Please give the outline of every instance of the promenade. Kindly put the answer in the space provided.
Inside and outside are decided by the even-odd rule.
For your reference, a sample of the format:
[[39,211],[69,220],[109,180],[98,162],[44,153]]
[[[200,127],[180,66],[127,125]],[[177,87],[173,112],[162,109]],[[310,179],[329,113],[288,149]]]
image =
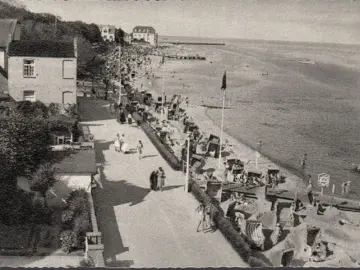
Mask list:
[[[101,181],[104,189],[96,188],[93,192],[97,217],[105,248],[104,255],[106,266],[125,267],[247,267],[247,265],[232,248],[219,231],[203,233],[196,233],[198,218],[195,209],[198,204],[193,195],[184,193],[184,184],[185,178],[182,172],[173,171],[151,143],[141,129],[127,124],[121,126],[110,113],[107,102],[102,100],[83,100],[80,108],[84,124],[89,126],[91,132],[95,137],[95,143],[97,163],[101,166]],[[149,191],[149,176],[152,171],[160,166],[164,169],[166,176],[166,185],[163,192]],[[125,134],[125,139],[129,146],[131,153],[125,155],[121,153],[115,152],[113,143],[116,133]],[[135,148],[139,138],[144,144],[144,157],[139,161],[136,152],[131,150]]]

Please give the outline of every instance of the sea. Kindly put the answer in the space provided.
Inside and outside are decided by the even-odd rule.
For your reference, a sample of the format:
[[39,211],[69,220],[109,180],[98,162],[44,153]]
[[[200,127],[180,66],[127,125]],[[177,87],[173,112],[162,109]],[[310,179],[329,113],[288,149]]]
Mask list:
[[207,115],[219,126],[221,121],[222,93],[220,89],[223,75],[226,69],[227,82],[224,130],[241,142],[259,151],[268,158],[298,175],[302,175],[301,164],[303,154],[307,154],[306,169],[305,173],[311,175],[315,185],[319,173],[326,173],[330,175],[330,187],[324,189],[325,193],[330,193],[332,185],[335,184],[335,195],[341,195],[341,184],[346,181],[351,181],[350,193],[346,196],[356,199],[360,194],[360,174],[352,170],[353,164],[360,164],[360,45],[329,44],[277,41],[176,37],[159,37],[160,45],[166,45],[166,42],[204,42],[225,43],[225,45],[175,45],[177,51],[205,56],[207,61],[183,61],[173,60],[168,65],[170,70],[165,79],[165,87],[167,95],[178,93],[189,96],[192,103],[207,106]]

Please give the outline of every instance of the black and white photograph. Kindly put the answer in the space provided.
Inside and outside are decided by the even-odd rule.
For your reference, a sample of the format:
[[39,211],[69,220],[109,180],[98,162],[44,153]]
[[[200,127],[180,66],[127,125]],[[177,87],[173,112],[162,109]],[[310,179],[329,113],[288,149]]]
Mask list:
[[313,267],[360,268],[360,0],[9,0],[0,0],[0,267],[28,268],[59,267],[65,268],[92,267],[121,268],[194,268]]

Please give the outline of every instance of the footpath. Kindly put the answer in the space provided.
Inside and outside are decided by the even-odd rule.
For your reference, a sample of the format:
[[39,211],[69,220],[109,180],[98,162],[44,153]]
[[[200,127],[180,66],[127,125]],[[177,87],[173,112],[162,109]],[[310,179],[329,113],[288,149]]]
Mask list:
[[[96,213],[105,248],[104,255],[106,266],[125,267],[247,267],[247,265],[239,256],[219,231],[205,233],[196,231],[198,219],[195,209],[198,204],[193,196],[184,192],[185,175],[181,172],[172,170],[140,128],[125,124],[121,126],[110,112],[108,102],[101,100],[94,100],[84,99],[80,108],[84,117],[82,124],[89,126],[91,132],[95,137],[95,146],[97,162],[100,167],[103,189],[97,188],[93,191]],[[166,175],[165,187],[163,192],[149,191],[149,177],[151,172],[161,166],[164,170]],[[125,134],[125,140],[129,145],[130,153],[126,154],[115,152],[113,141],[117,133]],[[139,160],[135,150],[138,139],[143,140],[144,146],[143,158]]]

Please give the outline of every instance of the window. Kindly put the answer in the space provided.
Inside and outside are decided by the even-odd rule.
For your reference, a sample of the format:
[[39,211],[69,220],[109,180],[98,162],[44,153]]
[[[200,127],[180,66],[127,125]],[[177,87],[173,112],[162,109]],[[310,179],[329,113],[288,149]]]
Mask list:
[[35,60],[26,60],[25,58],[23,65],[23,76],[26,77],[35,77]]
[[74,79],[74,75],[75,71],[74,62],[73,60],[64,60],[63,63],[63,79]]
[[23,92],[23,100],[26,101],[34,102],[36,101],[35,96],[35,91],[29,90],[27,90]]

